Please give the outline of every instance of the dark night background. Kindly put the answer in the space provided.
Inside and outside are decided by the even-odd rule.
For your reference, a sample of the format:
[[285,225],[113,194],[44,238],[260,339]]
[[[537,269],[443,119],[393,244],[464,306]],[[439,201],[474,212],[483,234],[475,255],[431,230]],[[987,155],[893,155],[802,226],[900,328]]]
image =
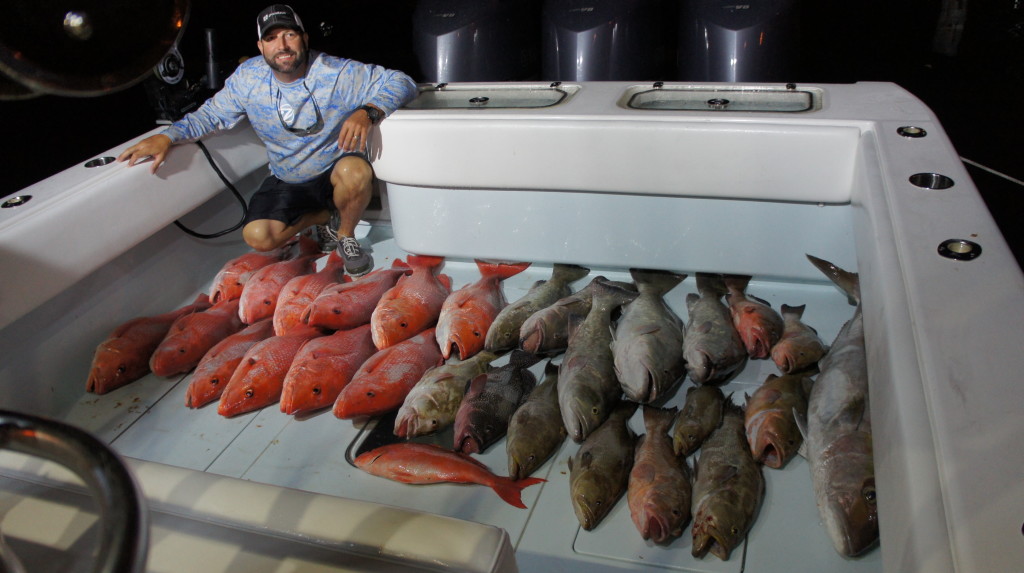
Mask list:
[[[856,2],[803,1],[801,11],[801,55],[794,81],[808,83],[846,83],[860,81],[891,81],[920,97],[937,115],[961,156],[1021,180],[1024,176],[1024,107],[1020,101],[1024,86],[1024,0],[959,0],[967,15],[961,42],[953,55],[940,55],[931,46],[943,0],[863,0]],[[9,195],[37,181],[89,159],[154,127],[157,114],[144,82],[121,91],[97,97],[82,98],[45,95],[26,100],[0,101],[0,130],[5,140],[2,164],[4,174],[0,195]],[[314,49],[406,71],[418,81],[425,80],[413,52],[412,17],[417,0],[376,0],[320,2],[294,0],[290,3],[303,18]],[[193,0],[189,22],[178,45],[186,63],[184,79],[199,83],[205,59],[204,28],[215,29],[219,62],[227,75],[240,58],[257,55],[254,17],[269,1],[228,0],[215,2]],[[1024,188],[969,165],[968,170],[1021,262],[1022,244],[1019,221],[1024,217]]]

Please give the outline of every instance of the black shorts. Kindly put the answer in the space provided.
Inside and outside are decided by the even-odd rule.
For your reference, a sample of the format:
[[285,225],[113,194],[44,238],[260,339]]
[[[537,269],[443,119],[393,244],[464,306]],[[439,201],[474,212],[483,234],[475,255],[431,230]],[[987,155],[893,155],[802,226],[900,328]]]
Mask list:
[[[333,187],[330,181],[332,168],[313,179],[302,183],[287,183],[272,175],[266,178],[250,200],[245,222],[267,219],[280,221],[291,226],[307,213],[335,209],[333,198]],[[345,152],[338,159],[348,156],[358,156],[366,159],[365,153],[357,152]]]

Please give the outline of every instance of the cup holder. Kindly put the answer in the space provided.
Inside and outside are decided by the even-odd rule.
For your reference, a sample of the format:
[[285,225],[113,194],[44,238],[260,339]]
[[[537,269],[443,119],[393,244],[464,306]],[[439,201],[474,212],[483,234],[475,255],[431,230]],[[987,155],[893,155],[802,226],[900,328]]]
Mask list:
[[912,175],[909,179],[910,183],[918,187],[931,190],[943,190],[953,187],[955,183],[950,177],[936,173],[919,173]]
[[18,207],[26,203],[32,199],[32,195],[21,195],[19,196],[11,197],[3,202],[0,207],[5,209]]

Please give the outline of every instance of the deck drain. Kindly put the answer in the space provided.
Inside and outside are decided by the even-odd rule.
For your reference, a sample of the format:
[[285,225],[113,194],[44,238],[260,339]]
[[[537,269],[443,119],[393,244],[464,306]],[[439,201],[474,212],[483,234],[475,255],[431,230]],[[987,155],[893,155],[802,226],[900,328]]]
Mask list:
[[20,196],[16,196],[4,201],[0,207],[7,209],[8,208],[14,208],[23,205],[32,199],[32,195],[22,195]]
[[91,168],[103,166],[114,162],[117,158],[110,156],[105,156],[97,158],[88,161],[83,165],[87,168]]
[[980,256],[982,250],[980,245],[971,241],[960,239],[949,239],[941,243],[938,248],[938,252],[941,256],[955,260],[960,260],[965,261],[972,260]]
[[913,175],[909,179],[910,183],[921,188],[933,190],[942,190],[950,188],[954,186],[954,181],[950,177],[936,173],[918,173]]

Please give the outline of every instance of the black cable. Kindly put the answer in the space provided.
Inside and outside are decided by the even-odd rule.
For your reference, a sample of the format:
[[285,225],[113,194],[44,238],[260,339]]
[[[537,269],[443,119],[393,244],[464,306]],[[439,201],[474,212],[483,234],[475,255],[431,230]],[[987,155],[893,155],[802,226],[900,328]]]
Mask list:
[[232,232],[240,228],[244,225],[248,213],[246,201],[230,181],[224,175],[215,162],[205,145],[199,140],[194,143],[199,147],[206,157],[212,168],[231,191],[238,199],[242,207],[242,217],[238,223],[228,229],[211,234],[205,234],[199,233],[187,228],[178,220],[174,221],[174,224],[186,233],[197,238],[208,239],[216,238]]

